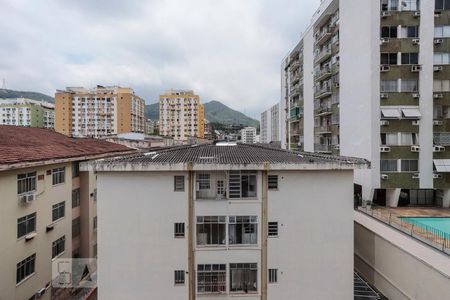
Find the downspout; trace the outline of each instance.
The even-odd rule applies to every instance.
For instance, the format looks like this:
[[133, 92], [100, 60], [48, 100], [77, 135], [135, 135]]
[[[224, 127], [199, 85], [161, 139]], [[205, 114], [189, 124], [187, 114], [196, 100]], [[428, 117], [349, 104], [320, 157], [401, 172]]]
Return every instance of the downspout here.
[[261, 274], [261, 300], [267, 300], [268, 276], [267, 256], [268, 230], [268, 175], [269, 163], [265, 162], [264, 165], [264, 169], [262, 172], [262, 190], [261, 213]]
[[188, 178], [188, 220], [187, 224], [188, 232], [188, 288], [189, 300], [195, 300], [195, 266], [194, 239], [194, 199], [193, 194], [194, 188], [194, 174], [192, 162], [187, 162]]

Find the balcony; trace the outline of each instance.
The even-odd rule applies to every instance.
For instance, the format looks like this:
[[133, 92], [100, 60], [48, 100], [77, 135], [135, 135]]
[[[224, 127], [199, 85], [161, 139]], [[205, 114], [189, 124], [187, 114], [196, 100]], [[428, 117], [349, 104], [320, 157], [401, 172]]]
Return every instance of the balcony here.
[[319, 54], [316, 55], [314, 62], [317, 64], [319, 64], [325, 61], [331, 57], [331, 49], [324, 49], [326, 50], [322, 50]]
[[325, 86], [320, 89], [316, 89], [315, 96], [315, 98], [320, 99], [329, 96], [331, 96], [332, 92], [331, 91], [331, 87], [329, 86]]
[[290, 91], [290, 94], [288, 94], [292, 97], [298, 96], [300, 92], [300, 90], [299, 86], [297, 86], [293, 87]]
[[327, 144], [316, 144], [315, 143], [314, 148], [316, 152], [326, 153], [330, 153], [332, 152], [331, 150], [332, 146]]
[[320, 117], [328, 115], [330, 115], [332, 114], [332, 110], [331, 107], [317, 107], [319, 108], [315, 109], [315, 115], [316, 117]]
[[334, 28], [335, 27], [329, 27], [324, 29], [316, 36], [316, 40], [315, 44], [318, 46], [322, 45], [330, 39], [332, 35]]
[[300, 61], [294, 61], [291, 65], [291, 70], [297, 70], [300, 66]]
[[331, 77], [332, 74], [331, 69], [330, 67], [325, 67], [321, 69], [315, 74], [315, 80], [320, 81], [327, 79], [327, 78]]
[[298, 73], [294, 74], [291, 75], [290, 83], [293, 84], [294, 84], [300, 80], [300, 74]]
[[331, 134], [331, 126], [327, 125], [323, 126], [316, 127], [316, 133], [320, 135]]

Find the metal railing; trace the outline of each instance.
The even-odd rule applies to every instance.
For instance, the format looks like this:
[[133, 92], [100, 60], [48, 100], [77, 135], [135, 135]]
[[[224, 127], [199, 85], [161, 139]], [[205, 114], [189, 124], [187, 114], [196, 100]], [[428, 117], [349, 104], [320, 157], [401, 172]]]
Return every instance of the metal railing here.
[[363, 201], [362, 206], [358, 206], [356, 210], [371, 216], [376, 219], [390, 226], [395, 228], [412, 237], [423, 242], [436, 249], [450, 256], [450, 234], [414, 220], [404, 220], [404, 219], [412, 216], [408, 216], [402, 215], [388, 208], [375, 205], [370, 202]]

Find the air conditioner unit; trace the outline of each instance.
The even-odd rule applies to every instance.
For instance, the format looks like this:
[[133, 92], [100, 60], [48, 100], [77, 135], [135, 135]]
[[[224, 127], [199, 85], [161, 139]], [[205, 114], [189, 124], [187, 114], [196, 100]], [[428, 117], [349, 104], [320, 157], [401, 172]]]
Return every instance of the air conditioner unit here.
[[388, 65], [381, 65], [380, 68], [380, 72], [386, 72], [390, 71], [390, 66]]
[[419, 126], [420, 124], [420, 120], [413, 120], [412, 123], [413, 126]]
[[418, 93], [414, 93], [413, 92], [412, 97], [416, 99], [420, 98], [420, 94]]
[[438, 72], [443, 70], [443, 67], [441, 66], [434, 66], [433, 68], [434, 72]]
[[433, 173], [433, 179], [437, 179], [442, 178], [442, 175], [441, 174]]
[[445, 151], [445, 147], [443, 146], [433, 146], [433, 152], [443, 152]]
[[380, 148], [380, 152], [390, 152], [390, 147], [385, 146], [381, 146]]
[[391, 16], [391, 13], [388, 11], [384, 11], [381, 13], [381, 17], [383, 17], [383, 18]]
[[420, 152], [420, 146], [413, 146], [415, 145], [411, 146], [411, 152]]
[[414, 173], [412, 176], [413, 179], [417, 179], [420, 178], [420, 174], [418, 173]]
[[414, 14], [415, 17], [420, 17], [420, 11], [415, 11]]
[[20, 202], [24, 204], [28, 204], [34, 201], [35, 199], [35, 194], [23, 194], [25, 195], [20, 195], [19, 198]]
[[389, 176], [386, 174], [381, 174], [381, 179], [383, 180], [387, 180]]
[[387, 120], [381, 120], [380, 123], [381, 126], [385, 126], [389, 125], [389, 121]]
[[381, 93], [380, 96], [381, 99], [387, 99], [388, 98], [388, 94], [384, 93]]
[[441, 98], [443, 98], [443, 94], [441, 93], [434, 93], [433, 97], [436, 99]]
[[387, 38], [381, 38], [380, 41], [381, 44], [384, 44], [389, 43], [389, 39]]
[[436, 44], [442, 44], [443, 43], [443, 39], [439, 38], [435, 39], [434, 40], [434, 44], [438, 45]]
[[419, 39], [415, 38], [417, 39], [412, 39], [412, 43], [415, 45], [419, 45], [420, 43], [420, 39]]
[[439, 126], [443, 125], [443, 121], [439, 120], [434, 120], [433, 123], [434, 124], [432, 125]]
[[422, 66], [420, 65], [414, 65], [412, 66], [411, 67], [411, 72], [418, 72], [422, 70]]

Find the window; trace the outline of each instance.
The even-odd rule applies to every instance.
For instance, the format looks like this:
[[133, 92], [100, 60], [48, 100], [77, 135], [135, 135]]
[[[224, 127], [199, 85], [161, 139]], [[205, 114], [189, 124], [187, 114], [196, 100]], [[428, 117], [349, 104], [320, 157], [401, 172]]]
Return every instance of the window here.
[[78, 189], [72, 190], [72, 208], [74, 208], [80, 206], [80, 188], [76, 188]]
[[19, 238], [35, 231], [36, 229], [36, 213], [33, 213], [17, 219], [17, 238]]
[[80, 217], [78, 217], [72, 220], [72, 238], [74, 238], [80, 235]]
[[384, 11], [394, 11], [398, 10], [398, 0], [381, 0], [381, 10]]
[[65, 215], [65, 201], [58, 203], [52, 206], [52, 220], [55, 221], [59, 219], [64, 217]]
[[381, 145], [398, 145], [398, 134], [396, 133], [382, 133], [380, 134], [381, 138]]
[[401, 56], [401, 61], [402, 65], [416, 65], [419, 63], [418, 60], [418, 53], [402, 53]]
[[402, 79], [401, 82], [401, 92], [417, 92], [419, 89], [418, 84], [419, 86], [419, 81], [417, 80], [410, 80]]
[[17, 284], [21, 282], [33, 274], [34, 274], [35, 270], [35, 266], [36, 254], [33, 254], [20, 262], [17, 264], [16, 273], [16, 282]]
[[76, 162], [72, 163], [72, 178], [80, 177], [79, 176], [80, 171], [79, 166], [79, 162]]
[[417, 26], [402, 26], [401, 29], [401, 37], [404, 38], [418, 38], [419, 36], [419, 27]]
[[65, 236], [62, 236], [62, 237], [58, 239], [52, 243], [52, 258], [54, 258], [58, 256], [64, 252], [65, 248]]
[[404, 11], [416, 11], [420, 9], [419, 5], [420, 1], [421, 0], [402, 0], [401, 3], [401, 10]]
[[397, 80], [381, 80], [381, 88], [380, 86], [381, 92], [398, 92], [398, 84]]
[[435, 0], [435, 9], [438, 10], [449, 10], [450, 8], [450, 0]]
[[418, 134], [416, 133], [407, 133], [404, 132], [400, 133], [400, 145], [417, 145], [418, 143]]
[[434, 80], [433, 86], [433, 90], [436, 92], [446, 92], [450, 91], [450, 80]]
[[97, 230], [97, 216], [93, 217], [93, 229], [96, 230]]
[[256, 171], [230, 171], [229, 186], [230, 194], [230, 198], [247, 198], [256, 197]]
[[225, 227], [226, 223], [225, 216], [197, 216], [197, 245], [224, 245], [226, 241], [226, 229]]
[[435, 38], [449, 38], [450, 36], [450, 25], [444, 25], [440, 26], [435, 26], [435, 30], [434, 32]]
[[206, 190], [210, 189], [210, 174], [198, 174], [197, 179], [198, 189], [201, 190]]
[[381, 53], [381, 64], [384, 65], [397, 65], [397, 53]]
[[197, 267], [197, 293], [222, 293], [226, 291], [226, 264], [198, 264]]
[[225, 184], [224, 180], [217, 180], [217, 195], [225, 195]]
[[381, 29], [381, 38], [397, 38], [398, 34], [397, 30], [398, 32], [397, 26], [382, 26]]
[[54, 168], [52, 171], [52, 184], [55, 185], [60, 184], [65, 182], [65, 167], [62, 167], [58, 168]]
[[185, 181], [184, 180], [184, 176], [174, 176], [174, 191], [184, 191], [184, 185]]
[[276, 283], [278, 282], [277, 277], [277, 273], [278, 269], [268, 269], [268, 282], [271, 283]]
[[180, 237], [184, 237], [185, 235], [185, 223], [175, 223], [174, 226], [174, 234], [175, 238]]
[[236, 244], [257, 244], [257, 216], [229, 216], [229, 244], [233, 245]]
[[278, 175], [268, 175], [268, 189], [271, 190], [277, 190], [278, 188]]
[[175, 285], [184, 285], [185, 281], [185, 271], [183, 270], [175, 270], [174, 273], [174, 281]]
[[248, 293], [257, 292], [257, 263], [230, 263], [230, 292], [239, 292]]
[[450, 62], [450, 53], [444, 52], [435, 52], [434, 55], [434, 64], [436, 65], [440, 65], [449, 64]]
[[268, 236], [271, 237], [278, 236], [278, 222], [268, 222]]
[[397, 160], [380, 160], [380, 170], [383, 172], [396, 172], [397, 170]]
[[36, 190], [36, 172], [29, 172], [31, 173], [18, 174], [17, 177], [17, 182], [18, 192], [16, 193], [20, 194], [18, 195], [26, 193], [33, 192]]
[[418, 160], [401, 160], [401, 171], [404, 172], [417, 172], [418, 170]]

